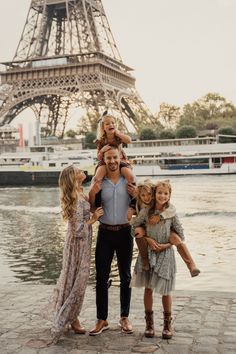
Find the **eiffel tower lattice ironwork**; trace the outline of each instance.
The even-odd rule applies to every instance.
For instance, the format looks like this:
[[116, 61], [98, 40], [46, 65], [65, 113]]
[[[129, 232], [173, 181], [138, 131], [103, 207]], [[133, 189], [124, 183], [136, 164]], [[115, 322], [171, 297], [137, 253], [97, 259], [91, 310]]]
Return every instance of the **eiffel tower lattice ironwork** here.
[[99, 116], [106, 108], [121, 119], [126, 129], [129, 121], [137, 132], [141, 125], [154, 122], [154, 119], [135, 88], [135, 79], [130, 73], [131, 69], [123, 63], [111, 31], [101, 0], [32, 0], [30, 6], [27, 18], [16, 52], [12, 61], [3, 63], [5, 69], [0, 72], [0, 126], [10, 122], [20, 113], [27, 108], [31, 107], [44, 130], [45, 135], [54, 135], [63, 136], [68, 119], [69, 107], [83, 107], [89, 112], [94, 112]]

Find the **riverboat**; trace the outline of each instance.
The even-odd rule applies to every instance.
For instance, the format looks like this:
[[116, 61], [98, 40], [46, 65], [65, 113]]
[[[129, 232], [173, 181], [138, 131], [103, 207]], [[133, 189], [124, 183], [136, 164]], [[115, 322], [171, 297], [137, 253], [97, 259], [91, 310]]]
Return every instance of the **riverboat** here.
[[94, 170], [94, 159], [92, 155], [85, 151], [78, 151], [74, 150], [68, 151], [55, 151], [53, 146], [34, 146], [19, 152], [11, 153], [5, 153], [0, 155], [0, 186], [37, 186], [41, 185], [54, 186], [58, 185], [58, 180], [60, 172], [66, 166], [73, 164], [86, 172], [88, 181]]
[[191, 175], [205, 175], [236, 174], [236, 144], [232, 143], [220, 144], [215, 141], [209, 144], [176, 145], [166, 146], [162, 145], [157, 147], [151, 146], [145, 146], [126, 149], [126, 153], [133, 166], [133, 171], [136, 176], [168, 176]]

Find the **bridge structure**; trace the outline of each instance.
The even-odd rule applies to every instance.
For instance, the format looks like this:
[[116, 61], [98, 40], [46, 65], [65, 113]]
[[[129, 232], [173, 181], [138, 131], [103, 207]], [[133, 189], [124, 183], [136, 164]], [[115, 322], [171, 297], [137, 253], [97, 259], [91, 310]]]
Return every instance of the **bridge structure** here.
[[115, 41], [101, 0], [31, 0], [30, 6], [21, 37], [12, 61], [0, 63], [3, 68], [0, 72], [0, 126], [8, 124], [22, 111], [30, 107], [33, 111], [43, 130], [45, 136], [55, 135], [63, 137], [69, 118], [70, 108], [80, 107], [99, 117], [106, 109], [121, 120], [123, 126], [128, 130], [130, 123], [135, 131], [139, 131], [141, 125], [154, 123], [154, 118], [135, 88], [135, 78], [131, 75], [132, 69], [123, 63]]

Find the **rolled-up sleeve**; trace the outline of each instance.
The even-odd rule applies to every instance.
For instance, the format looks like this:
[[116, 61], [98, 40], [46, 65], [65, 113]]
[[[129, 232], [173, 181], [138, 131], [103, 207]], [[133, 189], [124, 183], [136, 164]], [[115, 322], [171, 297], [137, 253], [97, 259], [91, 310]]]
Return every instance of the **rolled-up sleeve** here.
[[144, 224], [146, 224], [147, 220], [147, 211], [146, 209], [142, 209], [139, 213], [134, 219], [132, 222], [131, 234], [134, 238], [135, 228], [136, 228], [143, 225]]
[[172, 230], [178, 234], [180, 238], [184, 241], [185, 240], [184, 231], [181, 223], [180, 222], [179, 217], [178, 219], [177, 213], [172, 219], [171, 230]]

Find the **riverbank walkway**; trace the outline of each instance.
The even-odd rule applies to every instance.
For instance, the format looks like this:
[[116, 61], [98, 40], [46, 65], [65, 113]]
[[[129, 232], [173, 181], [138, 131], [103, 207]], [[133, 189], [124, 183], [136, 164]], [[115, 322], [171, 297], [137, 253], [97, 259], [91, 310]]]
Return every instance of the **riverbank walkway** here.
[[[77, 335], [70, 331], [63, 336], [57, 344], [46, 348], [45, 343], [49, 336], [50, 323], [40, 318], [40, 312], [52, 292], [53, 287], [48, 285], [14, 284], [1, 286], [0, 295], [0, 354], [7, 354], [111, 354], [130, 354], [147, 353], [162, 354], [166, 353], [173, 354], [207, 353], [214, 354], [236, 353], [236, 294], [223, 292], [181, 291], [174, 292], [173, 301], [173, 317], [174, 337], [170, 340], [161, 339], [162, 323], [161, 297], [155, 293], [155, 306], [154, 304], [156, 334], [154, 338], [148, 339], [143, 336], [144, 327], [143, 294], [143, 289], [133, 289], [130, 317], [134, 328], [134, 334], [122, 334], [117, 324], [119, 319], [119, 288], [111, 286], [109, 290], [109, 321], [110, 329], [97, 336], [93, 337], [88, 335]], [[88, 286], [83, 308], [80, 319], [83, 325], [89, 329], [94, 326], [96, 313], [95, 306], [95, 292], [93, 286]]]

